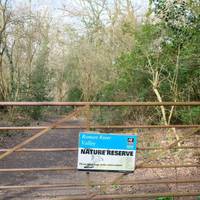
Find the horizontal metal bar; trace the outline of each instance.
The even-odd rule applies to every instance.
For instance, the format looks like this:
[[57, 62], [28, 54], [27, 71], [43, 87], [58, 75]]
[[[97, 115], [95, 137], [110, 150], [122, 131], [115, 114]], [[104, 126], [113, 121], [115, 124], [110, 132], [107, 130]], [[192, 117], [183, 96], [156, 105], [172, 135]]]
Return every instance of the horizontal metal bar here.
[[[76, 151], [79, 149], [77, 148], [33, 148], [27, 149], [29, 148], [22, 148], [24, 149], [20, 149], [15, 152], [61, 152], [65, 151], [63, 152], [68, 151]], [[11, 150], [9, 149], [0, 149], [0, 152], [5, 152]]]
[[[147, 180], [143, 180], [127, 181], [119, 182], [118, 185], [133, 185], [142, 184], [146, 185], [153, 184], [178, 184], [195, 183], [199, 183], [200, 181], [200, 179], [193, 179], [195, 180], [187, 179], [184, 179], [180, 180]], [[0, 186], [0, 189], [10, 189], [27, 188], [39, 188], [40, 186], [44, 188], [53, 187], [87, 187], [87, 185], [83, 183], [82, 184], [78, 183], [63, 183], [59, 184], [54, 184], [36, 185], [29, 185], [5, 186]], [[91, 186], [103, 186], [108, 185], [105, 183], [91, 183]]]
[[0, 190], [4, 190], [4, 189], [8, 190], [17, 189], [35, 188], [52, 188], [67, 187], [88, 187], [84, 184], [77, 184], [73, 183], [75, 184], [71, 183], [73, 184], [69, 183], [59, 183], [57, 184], [52, 184], [36, 185], [18, 185], [0, 186]]
[[[20, 149], [14, 152], [55, 152], [76, 151], [79, 149], [77, 148], [22, 148], [24, 149]], [[137, 149], [138, 151], [147, 150], [163, 150], [167, 148], [164, 147], [138, 147]], [[170, 148], [170, 150], [175, 149], [196, 149], [200, 148], [200, 146], [178, 146], [176, 147]], [[11, 150], [9, 149], [0, 149], [0, 152], [5, 152]]]
[[[145, 198], [149, 197], [147, 198], [154, 197], [174, 197], [191, 196], [196, 196], [200, 194], [200, 192], [171, 192], [173, 193], [170, 192], [166, 193], [159, 193], [143, 194], [118, 194], [98, 195], [92, 198], [95, 200], [99, 200], [112, 199], [118, 199], [135, 198]], [[65, 200], [67, 200], [66, 198]]]
[[137, 150], [168, 150], [183, 149], [196, 149], [200, 148], [200, 146], [175, 146], [175, 147], [167, 149], [165, 148], [167, 147], [138, 147]]
[[143, 180], [127, 181], [123, 181], [119, 182], [119, 185], [125, 185], [140, 184], [176, 184], [180, 183], [178, 184], [193, 183], [199, 183], [200, 181], [200, 179], [192, 179], [194, 180], [188, 179], [184, 179], [180, 180]]
[[[134, 185], [141, 184], [145, 185], [158, 184], [182, 184], [195, 183], [199, 183], [200, 181], [200, 179], [192, 180], [188, 179], [184, 179], [182, 180], [145, 180], [140, 181], [142, 180], [129, 181], [125, 182], [126, 181], [120, 182], [119, 181], [118, 185]], [[36, 188], [51, 188], [68, 187], [87, 187], [87, 185], [83, 183], [60, 183], [56, 184], [52, 184], [34, 185], [14, 185], [4, 186], [0, 186], [0, 190], [9, 189], [9, 190], [16, 189]], [[108, 185], [105, 183], [91, 183], [90, 185], [94, 187], [99, 186], [103, 186]]]
[[[91, 125], [89, 128], [94, 129], [125, 129], [142, 128], [199, 128], [200, 126], [200, 125], [127, 125], [129, 126], [121, 125]], [[18, 126], [20, 127], [0, 127], [0, 131], [11, 130], [40, 130], [48, 128], [48, 126], [31, 126], [27, 127], [21, 126], [22, 127]], [[55, 128], [53, 129], [84, 129], [88, 128], [88, 127], [89, 126], [82, 125], [80, 126], [58, 126]]]
[[136, 166], [136, 169], [143, 169], [152, 168], [150, 169], [157, 168], [183, 168], [187, 167], [185, 168], [190, 167], [200, 167], [200, 164], [181, 164], [183, 165], [179, 164], [181, 165], [144, 165]]
[[77, 195], [73, 195], [72, 197], [72, 195], [60, 198], [53, 199], [56, 200], [88, 200], [88, 194], [84, 193], [86, 194]]
[[0, 106], [162, 106], [200, 106], [200, 102], [198, 101], [194, 102], [0, 102]]
[[[193, 196], [198, 196], [200, 193], [200, 192], [165, 192], [167, 193], [162, 193], [140, 194], [116, 194], [98, 195], [94, 195], [92, 198], [92, 199], [97, 200], [115, 199], [124, 199], [129, 198], [127, 199], [144, 198], [148, 198], [165, 197], [176, 197]], [[88, 198], [87, 194], [83, 195], [78, 195], [71, 197], [73, 196], [68, 196], [60, 198], [54, 199], [57, 200], [88, 200]]]
[[91, 124], [90, 128], [106, 129], [124, 129], [139, 128], [199, 128], [200, 126], [199, 124], [195, 124], [197, 125], [96, 125], [92, 126]]
[[[50, 168], [14, 168], [0, 169], [0, 172], [31, 172], [36, 171], [34, 172], [51, 171], [75, 171], [78, 169], [74, 167], [52, 167]], [[146, 165], [136, 166], [136, 169], [140, 169], [157, 168], [175, 168], [192, 167], [200, 167], [200, 165], [198, 164], [184, 164], [182, 165]]]
[[38, 172], [53, 171], [75, 171], [78, 169], [74, 167], [52, 167], [50, 168], [12, 168], [4, 169], [0, 169], [0, 172]]

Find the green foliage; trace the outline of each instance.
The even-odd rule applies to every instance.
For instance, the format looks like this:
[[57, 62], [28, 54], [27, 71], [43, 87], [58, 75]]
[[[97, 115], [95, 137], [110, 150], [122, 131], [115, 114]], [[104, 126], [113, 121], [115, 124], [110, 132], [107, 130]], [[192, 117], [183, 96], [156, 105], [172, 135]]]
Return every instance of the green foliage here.
[[[52, 75], [51, 71], [46, 67], [46, 63], [48, 59], [49, 52], [48, 45], [48, 39], [49, 38], [45, 37], [43, 42], [41, 46], [41, 49], [39, 53], [36, 61], [36, 65], [34, 69], [33, 70], [32, 75], [30, 78], [30, 82], [28, 94], [27, 99], [30, 101], [37, 101], [41, 102], [43, 101], [47, 101], [51, 100], [50, 94], [51, 90], [50, 79]], [[38, 119], [42, 117], [42, 113], [44, 110], [44, 108], [42, 107], [35, 107], [29, 110], [29, 114], [35, 119]]]
[[156, 200], [173, 200], [175, 198], [171, 197], [158, 197], [160, 198], [156, 198]]
[[134, 100], [143, 101], [148, 98], [151, 98], [150, 94], [150, 85], [148, 80], [149, 78], [149, 74], [143, 71], [144, 67], [146, 66], [147, 60], [144, 55], [144, 50], [150, 51], [150, 45], [155, 37], [159, 34], [159, 29], [155, 26], [147, 24], [147, 25], [141, 27], [140, 31], [135, 32], [135, 39], [136, 41], [134, 49], [130, 52], [126, 53], [124, 52], [116, 61], [114, 66], [118, 73], [118, 79], [113, 83], [108, 84], [104, 89], [103, 87], [101, 94], [98, 94], [98, 100], [107, 101], [129, 101]]
[[[1, 68], [0, 95], [0, 100], [25, 101], [80, 101], [84, 100], [99, 101], [158, 101], [155, 91], [155, 87], [164, 101], [200, 101], [200, 95], [200, 15], [200, 2], [196, 0], [182, 1], [150, 0], [150, 17], [140, 23], [135, 18], [127, 6], [127, 14], [123, 3], [111, 9], [108, 17], [104, 16], [108, 11], [102, 10], [96, 17], [92, 10], [92, 5], [101, 6], [93, 2], [85, 7], [90, 17], [82, 16], [86, 30], [81, 33], [74, 28], [66, 26], [62, 28], [60, 24], [55, 24], [50, 18], [32, 14], [28, 20], [20, 18], [22, 23], [8, 24], [5, 41], [6, 47]], [[137, 120], [135, 116], [149, 120], [148, 123], [161, 123], [161, 111], [149, 109], [144, 110], [122, 108], [103, 108], [99, 110], [99, 120], [104, 123], [111, 122], [121, 123], [125, 120]], [[172, 122], [189, 123], [199, 123], [199, 108], [176, 108], [172, 117]], [[41, 107], [29, 108], [22, 110], [35, 119], [41, 118], [46, 109]], [[158, 75], [158, 82], [153, 85], [156, 74]], [[166, 110], [166, 115], [169, 116], [169, 110]], [[15, 11], [10, 17], [15, 17]], [[123, 11], [117, 10], [121, 7]]]
[[[164, 29], [167, 31], [168, 35], [168, 40], [169, 40], [174, 44], [172, 45], [178, 46], [184, 44], [187, 39], [188, 42], [199, 27], [199, 13], [198, 13], [193, 9], [191, 5], [192, 5], [197, 1], [193, 0], [189, 2], [187, 1], [178, 1], [174, 0], [172, 1], [158, 0], [154, 0], [152, 1], [153, 7], [153, 11], [158, 18], [160, 19]], [[195, 5], [199, 7], [199, 4]]]
[[[157, 101], [157, 98], [153, 91], [152, 79], [155, 77], [155, 72], [159, 73], [159, 83], [157, 87], [163, 101], [200, 101], [200, 67], [199, 63], [200, 45], [200, 26], [199, 13], [193, 8], [194, 1], [190, 4], [183, 1], [179, 2], [174, 0], [174, 1], [153, 0], [152, 3], [153, 11], [156, 17], [160, 20], [155, 25], [147, 22], [139, 27], [138, 29], [131, 32], [135, 42], [134, 47], [131, 52], [124, 52], [115, 62], [115, 67], [118, 73], [118, 78], [114, 83], [110, 83], [98, 94], [97, 99], [101, 101]], [[183, 109], [178, 109], [172, 118], [172, 122], [193, 123], [199, 123], [199, 108], [190, 108], [187, 110]], [[160, 118], [160, 114], [155, 112], [151, 115], [157, 120]], [[130, 113], [125, 111], [121, 110], [121, 115]], [[200, 7], [198, 3], [195, 7]], [[123, 120], [127, 117], [123, 115]]]
[[185, 124], [199, 124], [200, 122], [200, 117], [199, 119], [200, 113], [200, 107], [192, 107], [179, 111], [180, 116], [180, 120]]
[[83, 95], [81, 90], [79, 88], [75, 87], [73, 88], [71, 88], [68, 92], [68, 101], [73, 101], [71, 102], [75, 101], [73, 102], [80, 101], [82, 100], [82, 95]]

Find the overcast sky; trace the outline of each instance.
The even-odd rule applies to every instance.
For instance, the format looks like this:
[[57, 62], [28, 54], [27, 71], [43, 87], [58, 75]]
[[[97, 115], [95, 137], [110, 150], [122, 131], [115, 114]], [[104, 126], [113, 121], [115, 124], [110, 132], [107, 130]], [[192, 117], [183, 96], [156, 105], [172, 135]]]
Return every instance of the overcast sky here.
[[[30, 5], [29, 3], [31, 2], [31, 7], [33, 12], [38, 10], [43, 11], [48, 9], [49, 12], [52, 17], [57, 21], [58, 20], [62, 20], [59, 22], [65, 22], [65, 24], [67, 24], [78, 27], [82, 30], [82, 27], [80, 22], [79, 19], [71, 18], [67, 17], [69, 18], [64, 17], [64, 14], [62, 10], [61, 11], [61, 7], [62, 9], [64, 4], [71, 7], [69, 8], [72, 9], [75, 1], [77, 0], [12, 0], [14, 6], [18, 8], [20, 11], [20, 8], [25, 6]], [[134, 4], [135, 4], [134, 7], [136, 11], [136, 15], [139, 20], [141, 19], [147, 9], [148, 4], [148, 0], [133, 0]], [[111, 1], [111, 4], [113, 0], [109, 0], [109, 4]]]
[[[60, 12], [59, 9], [60, 7], [61, 9], [63, 4], [69, 5], [73, 4], [74, 0], [31, 0], [32, 8], [35, 9], [42, 9], [46, 7], [48, 7], [51, 11], [56, 12]], [[148, 2], [148, 0], [135, 0], [135, 8], [140, 10], [140, 12], [144, 12], [146, 10]], [[31, 1], [29, 0], [13, 0], [14, 4], [17, 6], [24, 5], [22, 4], [27, 4]], [[113, 1], [111, 0], [110, 0], [111, 2]]]

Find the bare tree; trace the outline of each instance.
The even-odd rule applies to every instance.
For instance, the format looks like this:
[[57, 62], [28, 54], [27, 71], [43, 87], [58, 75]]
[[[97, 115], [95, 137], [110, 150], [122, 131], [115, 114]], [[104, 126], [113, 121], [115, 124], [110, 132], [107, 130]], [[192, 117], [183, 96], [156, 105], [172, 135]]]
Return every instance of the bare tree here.
[[3, 58], [5, 53], [7, 40], [7, 27], [9, 26], [11, 14], [8, 7], [8, 0], [3, 1], [1, 0], [0, 3], [0, 97], [3, 101], [4, 100], [7, 98], [9, 88], [8, 87], [6, 83], [5, 77], [4, 75], [3, 62]]
[[[163, 102], [162, 95], [160, 92], [160, 89], [159, 89], [163, 81], [166, 80], [169, 82], [171, 91], [170, 90], [170, 95], [174, 102], [176, 102], [179, 94], [178, 93], [178, 84], [177, 82], [179, 73], [179, 69], [180, 65], [179, 66], [180, 52], [180, 48], [179, 46], [178, 51], [176, 57], [176, 61], [174, 73], [172, 74], [168, 74], [168, 76], [164, 75], [166, 76], [162, 77], [162, 74], [165, 70], [167, 74], [168, 73], [165, 69], [165, 66], [161, 64], [159, 64], [161, 65], [156, 67], [152, 64], [151, 60], [148, 55], [146, 56], [148, 61], [148, 65], [146, 67], [147, 72], [151, 75], [151, 79], [149, 81], [151, 82], [152, 88], [155, 94], [158, 101], [159, 102]], [[162, 115], [162, 123], [164, 123], [164, 125], [170, 125], [171, 121], [174, 111], [174, 106], [172, 106], [168, 113], [167, 110], [164, 106], [160, 106], [161, 111]], [[179, 136], [177, 135], [176, 130], [175, 128], [171, 128], [173, 129], [169, 129], [174, 133], [177, 140], [179, 140]]]

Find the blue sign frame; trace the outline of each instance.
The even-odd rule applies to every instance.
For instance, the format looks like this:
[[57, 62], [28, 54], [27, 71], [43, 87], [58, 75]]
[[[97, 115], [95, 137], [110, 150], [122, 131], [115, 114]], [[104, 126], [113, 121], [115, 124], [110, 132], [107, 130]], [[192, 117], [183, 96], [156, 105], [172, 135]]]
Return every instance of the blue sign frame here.
[[135, 160], [137, 141], [137, 136], [128, 134], [115, 134], [111, 133], [109, 134], [105, 133], [85, 132], [81, 132], [79, 135], [79, 141], [78, 164], [78, 170], [101, 171], [127, 171], [132, 172], [135, 168]]

